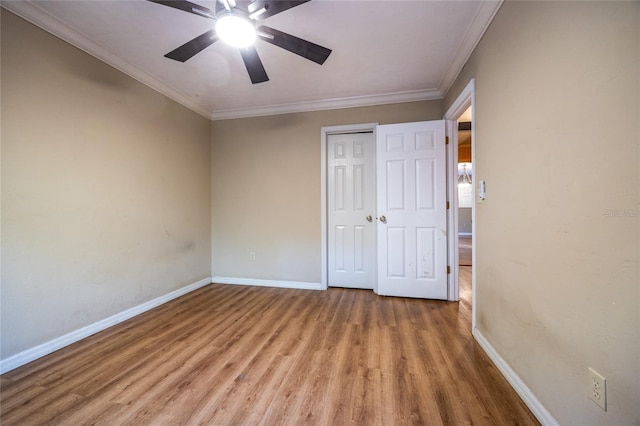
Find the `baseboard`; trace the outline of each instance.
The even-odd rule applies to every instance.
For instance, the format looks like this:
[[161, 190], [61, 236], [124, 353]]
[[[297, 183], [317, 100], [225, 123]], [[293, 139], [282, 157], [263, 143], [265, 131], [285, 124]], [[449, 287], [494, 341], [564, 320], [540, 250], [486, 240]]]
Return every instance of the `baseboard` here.
[[212, 279], [212, 283], [240, 285], [259, 286], [297, 289], [318, 290], [322, 290], [322, 283], [302, 282], [270, 280], [242, 278], [238, 278], [214, 276]]
[[472, 233], [470, 232], [459, 232], [458, 235], [461, 236], [472, 236]]
[[119, 313], [54, 339], [50, 341], [19, 353], [0, 361], [0, 375], [19, 367], [62, 348], [131, 318], [211, 283], [211, 278], [206, 278], [199, 281]]
[[508, 364], [497, 352], [478, 329], [473, 329], [473, 336], [486, 353], [523, 401], [543, 426], [559, 426], [559, 423], [553, 417], [544, 407], [532, 392], [512, 369]]

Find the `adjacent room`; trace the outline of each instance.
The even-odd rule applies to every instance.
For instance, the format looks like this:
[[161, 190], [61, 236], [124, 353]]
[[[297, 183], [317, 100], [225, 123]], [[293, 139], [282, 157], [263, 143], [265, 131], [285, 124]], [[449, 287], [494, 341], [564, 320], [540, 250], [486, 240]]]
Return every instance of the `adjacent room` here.
[[[3, 1], [0, 6], [0, 202], [0, 424], [462, 424], [627, 425], [640, 423], [640, 3], [623, 1], [557, 2], [519, 1], [184, 1]], [[223, 36], [226, 17], [249, 23], [251, 39], [235, 46]]]

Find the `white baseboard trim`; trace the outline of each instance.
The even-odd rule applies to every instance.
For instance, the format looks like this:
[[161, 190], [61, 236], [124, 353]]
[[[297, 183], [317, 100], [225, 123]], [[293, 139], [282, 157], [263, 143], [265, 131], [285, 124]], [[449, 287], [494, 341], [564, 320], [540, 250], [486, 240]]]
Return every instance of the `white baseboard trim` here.
[[315, 290], [322, 290], [322, 283], [303, 282], [268, 280], [259, 279], [239, 278], [215, 276], [211, 279], [213, 283], [238, 285], [259, 286], [285, 288]]
[[134, 307], [74, 331], [32, 348], [26, 350], [2, 360], [0, 360], [0, 375], [19, 367], [62, 348], [131, 318], [211, 283], [211, 278], [206, 278]]
[[470, 232], [466, 233], [468, 232], [459, 232], [458, 235], [461, 236], [472, 236], [472, 233]]
[[477, 328], [473, 330], [473, 336], [478, 343], [493, 362], [534, 415], [543, 426], [559, 426], [559, 424], [553, 416], [549, 413], [526, 385], [512, 369], [509, 365], [497, 352]]

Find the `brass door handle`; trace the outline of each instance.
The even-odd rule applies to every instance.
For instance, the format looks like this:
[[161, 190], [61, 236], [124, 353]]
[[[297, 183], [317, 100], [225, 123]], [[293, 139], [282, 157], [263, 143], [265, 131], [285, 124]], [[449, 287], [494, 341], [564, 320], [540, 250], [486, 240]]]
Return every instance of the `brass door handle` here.
[[387, 221], [386, 217], [384, 215], [380, 217], [380, 221], [383, 223], [386, 223]]
[[366, 218], [366, 219], [368, 222], [372, 222], [372, 216], [370, 215], [369, 214]]

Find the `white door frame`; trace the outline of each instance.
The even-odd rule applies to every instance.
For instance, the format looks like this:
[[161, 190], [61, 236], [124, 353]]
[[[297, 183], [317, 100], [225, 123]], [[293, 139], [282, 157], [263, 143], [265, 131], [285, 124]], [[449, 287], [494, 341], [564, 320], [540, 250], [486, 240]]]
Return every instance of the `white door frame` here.
[[[326, 126], [321, 128], [321, 289], [325, 291], [328, 287], [328, 254], [327, 231], [327, 139], [327, 135], [334, 134], [364, 132], [373, 132], [375, 142], [377, 123], [365, 123], [363, 124], [333, 126]], [[377, 279], [374, 280], [373, 290], [377, 293]], [[375, 166], [375, 158], [374, 160], [374, 168]]]
[[[450, 129], [451, 139], [448, 154], [448, 195], [450, 200], [449, 221], [449, 259], [451, 259], [453, 275], [450, 280], [449, 291], [449, 300], [459, 300], [459, 272], [458, 249], [458, 199], [457, 182], [458, 174], [457, 170], [458, 152], [457, 129]], [[476, 147], [475, 126], [476, 109], [475, 104], [475, 79], [471, 79], [467, 85], [444, 115], [444, 119], [455, 121], [471, 106], [473, 111], [471, 128], [472, 136], [472, 161], [474, 161], [474, 172], [472, 176], [472, 185], [475, 194]], [[475, 195], [472, 204], [472, 324], [472, 332], [476, 327], [476, 244]]]
[[458, 148], [457, 122], [453, 119], [446, 119], [446, 134], [449, 139], [449, 143], [446, 148], [447, 198], [450, 204], [447, 214], [448, 264], [451, 269], [451, 272], [448, 277], [448, 301], [459, 301], [459, 275], [458, 226], [458, 199], [457, 176]]

